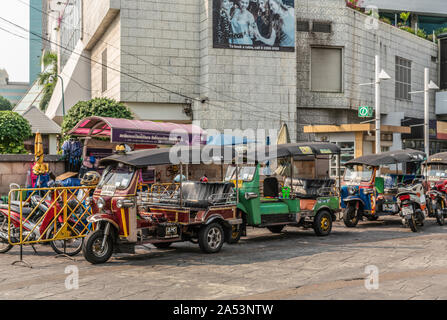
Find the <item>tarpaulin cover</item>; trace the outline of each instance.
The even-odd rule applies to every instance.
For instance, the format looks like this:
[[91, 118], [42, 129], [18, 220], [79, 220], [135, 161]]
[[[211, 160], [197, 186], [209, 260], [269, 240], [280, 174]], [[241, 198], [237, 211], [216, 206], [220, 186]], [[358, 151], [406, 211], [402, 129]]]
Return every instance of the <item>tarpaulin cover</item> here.
[[179, 164], [180, 162], [183, 164], [220, 163], [224, 160], [231, 163], [236, 154], [234, 147], [212, 146], [206, 146], [202, 147], [196, 146], [188, 147], [184, 146], [182, 147], [178, 147], [154, 149], [150, 149], [135, 151], [124, 154], [116, 154], [103, 159], [99, 162], [103, 165], [110, 165], [116, 163], [122, 163], [137, 167], [143, 167], [170, 164]]
[[135, 120], [92, 116], [82, 120], [67, 134], [75, 136], [109, 137], [112, 143], [147, 144], [170, 145], [174, 145], [178, 143], [191, 145], [206, 144], [206, 132], [199, 127], [191, 124], [182, 124]]
[[345, 165], [362, 165], [377, 166], [391, 164], [411, 162], [421, 162], [425, 160], [426, 156], [424, 152], [416, 150], [410, 149], [406, 149], [404, 150], [389, 151], [377, 154], [373, 154], [360, 157], [348, 161]]
[[247, 154], [247, 159], [251, 161], [256, 161], [260, 162], [277, 158], [292, 157], [311, 155], [315, 156], [319, 155], [323, 155], [340, 154], [340, 149], [337, 145], [330, 143], [310, 142], [308, 143], [292, 143], [258, 147], [256, 150]]

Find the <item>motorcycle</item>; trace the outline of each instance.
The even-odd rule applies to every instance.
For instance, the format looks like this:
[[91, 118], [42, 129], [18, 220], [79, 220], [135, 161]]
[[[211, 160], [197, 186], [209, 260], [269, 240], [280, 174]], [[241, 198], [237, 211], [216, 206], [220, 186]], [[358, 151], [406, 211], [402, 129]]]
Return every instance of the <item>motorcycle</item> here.
[[433, 183], [430, 185], [431, 189], [427, 192], [427, 196], [429, 200], [427, 201], [429, 212], [429, 217], [436, 217], [437, 223], [441, 226], [445, 224], [445, 219], [447, 216], [447, 195], [446, 197], [447, 189], [446, 191], [447, 186], [446, 181], [444, 181], [437, 183]]
[[[22, 202], [22, 224], [20, 221], [20, 203], [12, 203], [10, 206], [10, 216], [11, 224], [8, 223], [8, 205], [0, 205], [0, 253], [5, 253], [12, 249], [9, 239], [13, 243], [18, 243], [25, 239], [29, 242], [39, 240], [50, 239], [54, 238], [64, 223], [61, 213], [56, 219], [54, 213], [61, 212], [63, 205], [61, 198], [54, 202], [57, 198], [57, 192], [50, 192], [51, 196], [49, 196], [45, 199], [38, 195], [32, 195], [28, 204]], [[73, 256], [77, 254], [82, 250], [83, 238], [74, 238], [76, 239], [58, 240], [50, 241], [51, 248], [58, 254], [65, 254], [69, 256]], [[72, 233], [74, 232], [69, 230], [83, 228], [87, 223], [85, 216], [80, 220], [84, 223], [79, 223], [78, 219], [82, 214], [79, 203], [84, 196], [81, 189], [76, 198], [67, 203], [71, 213], [68, 219], [68, 224], [71, 228], [66, 229]], [[20, 235], [20, 225], [22, 225], [22, 235]], [[10, 229], [8, 236], [8, 224]], [[54, 211], [49, 209], [54, 207]]]
[[413, 232], [418, 232], [418, 226], [423, 226], [425, 220], [426, 202], [425, 191], [422, 182], [418, 181], [414, 181], [413, 185], [409, 187], [399, 186], [397, 195], [400, 212], [399, 213], [402, 219], [403, 226], [409, 226]]

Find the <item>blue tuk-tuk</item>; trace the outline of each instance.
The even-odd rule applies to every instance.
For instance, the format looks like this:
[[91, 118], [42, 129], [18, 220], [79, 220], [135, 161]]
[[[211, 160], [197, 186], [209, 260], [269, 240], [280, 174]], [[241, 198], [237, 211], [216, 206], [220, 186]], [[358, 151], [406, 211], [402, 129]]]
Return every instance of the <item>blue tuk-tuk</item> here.
[[343, 221], [347, 227], [355, 227], [364, 216], [370, 221], [376, 221], [380, 215], [395, 215], [400, 212], [397, 195], [399, 188], [412, 185], [416, 180], [425, 179], [421, 174], [421, 164], [425, 160], [426, 156], [424, 152], [410, 149], [405, 150], [391, 151], [359, 157], [346, 162], [346, 169], [343, 178], [341, 190], [341, 205], [343, 212]]

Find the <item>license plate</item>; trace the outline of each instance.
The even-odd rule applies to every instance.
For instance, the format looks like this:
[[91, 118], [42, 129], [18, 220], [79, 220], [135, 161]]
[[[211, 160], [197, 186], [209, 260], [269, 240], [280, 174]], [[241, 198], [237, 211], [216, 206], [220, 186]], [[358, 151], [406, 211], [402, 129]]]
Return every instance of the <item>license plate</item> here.
[[396, 205], [394, 204], [384, 204], [383, 207], [383, 211], [387, 211], [394, 212], [396, 211]]
[[410, 206], [406, 206], [402, 207], [402, 212], [404, 216], [411, 215], [413, 214], [413, 208]]
[[102, 190], [100, 195], [105, 196], [113, 196], [115, 192], [116, 188], [115, 186], [111, 185], [105, 185], [107, 186], [103, 186]]
[[178, 230], [177, 226], [166, 226], [165, 229], [165, 237], [168, 238], [173, 237], [177, 237], [178, 235]]

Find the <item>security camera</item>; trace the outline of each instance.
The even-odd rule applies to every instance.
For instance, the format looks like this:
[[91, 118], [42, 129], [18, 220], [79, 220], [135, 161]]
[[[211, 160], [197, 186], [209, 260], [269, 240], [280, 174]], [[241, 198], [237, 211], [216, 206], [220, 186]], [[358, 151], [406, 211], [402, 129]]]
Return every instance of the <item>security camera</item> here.
[[200, 97], [200, 99], [201, 103], [205, 103], [205, 102], [209, 101], [209, 98], [205, 96], [204, 96]]

